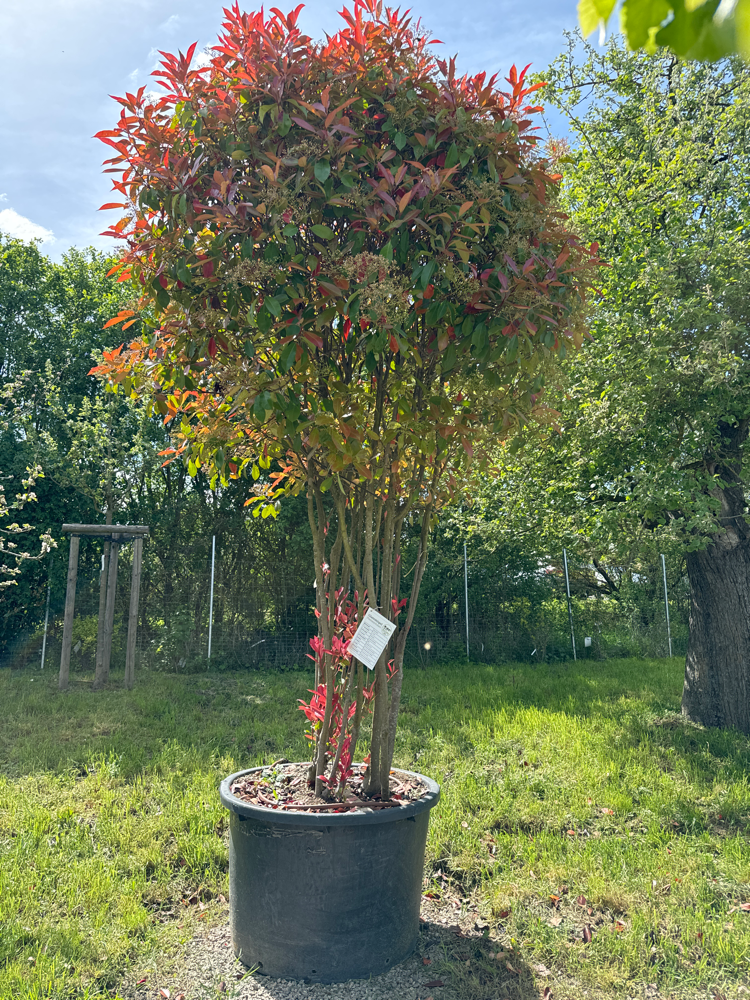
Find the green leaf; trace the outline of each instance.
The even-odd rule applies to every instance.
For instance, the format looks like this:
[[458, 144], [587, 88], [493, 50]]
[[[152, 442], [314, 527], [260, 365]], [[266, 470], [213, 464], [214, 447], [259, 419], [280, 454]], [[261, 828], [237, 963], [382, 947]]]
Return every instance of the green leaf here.
[[470, 147], [470, 148], [461, 151], [459, 159], [462, 167], [466, 166], [474, 154], [474, 149]]
[[264, 307], [266, 307], [273, 317], [279, 318], [281, 314], [281, 306], [275, 297], [268, 297], [264, 299]]
[[654, 32], [670, 14], [671, 7], [667, 0], [625, 0], [621, 10], [621, 26], [629, 47], [634, 50], [643, 47], [652, 46]]
[[297, 346], [297, 342], [293, 340], [288, 343], [281, 352], [279, 359], [279, 364], [282, 372], [286, 374], [294, 366]]
[[266, 333], [270, 329], [273, 324], [273, 318], [265, 303], [257, 315], [257, 325], [261, 332]]
[[508, 343], [508, 347], [506, 353], [506, 358], [509, 363], [511, 363], [515, 361], [517, 355], [519, 343], [518, 336], [514, 335]]
[[447, 153], [445, 161], [445, 167], [450, 168], [456, 165], [459, 161], [459, 153], [455, 142], [453, 142]]
[[258, 112], [260, 123], [262, 124], [266, 115], [268, 112], [276, 109], [276, 104], [269, 104], [267, 105], [261, 105]]
[[323, 239], [329, 240], [334, 238], [334, 231], [327, 226], [322, 224], [318, 224], [311, 227], [311, 231], [317, 236]]
[[321, 183], [325, 183], [331, 172], [330, 162], [326, 160], [317, 160], [314, 166], [314, 174], [317, 180]]
[[422, 290], [426, 289], [435, 270], [436, 266], [436, 260], [431, 260], [422, 267], [420, 283]]
[[584, 39], [607, 21], [615, 5], [615, 0], [579, 0], [578, 7], [579, 22]]
[[169, 304], [170, 300], [170, 296], [166, 289], [160, 287], [156, 295], [156, 301], [158, 305], [161, 309], [165, 309]]
[[255, 353], [255, 349], [252, 341], [245, 341], [243, 346], [243, 350], [246, 356], [250, 359], [254, 358]]
[[446, 373], [453, 369], [457, 360], [457, 356], [455, 344], [451, 343], [446, 350], [441, 360], [441, 372]]
[[408, 139], [406, 135], [400, 132], [397, 132], [393, 140], [394, 144], [399, 151], [402, 150], [407, 143]]
[[256, 397], [253, 406], [253, 413], [256, 419], [260, 421], [264, 420], [266, 412], [269, 408], [270, 397], [268, 391], [264, 391]]
[[282, 234], [286, 237], [290, 237], [296, 235], [298, 231], [298, 227], [293, 223], [289, 223], [284, 226], [282, 230]]

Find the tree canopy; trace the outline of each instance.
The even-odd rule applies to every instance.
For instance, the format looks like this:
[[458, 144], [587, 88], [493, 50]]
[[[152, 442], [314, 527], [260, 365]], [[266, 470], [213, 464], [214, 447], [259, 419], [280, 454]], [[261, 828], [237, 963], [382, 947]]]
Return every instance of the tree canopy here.
[[[595, 246], [584, 248], [547, 195], [556, 182], [536, 147], [528, 98], [538, 88], [512, 69], [507, 93], [484, 75], [458, 77], [453, 64], [431, 56], [427, 37], [404, 16], [371, 0], [342, 12], [346, 27], [317, 46], [297, 28], [297, 13], [245, 14], [232, 7], [208, 68], [190, 69], [192, 54], [166, 57], [158, 74], [168, 92], [154, 104], [142, 92], [126, 96], [118, 126], [99, 135], [116, 150], [110, 162], [127, 213], [111, 232], [128, 243], [119, 274], [142, 291], [141, 307], [118, 315], [125, 328], [140, 316], [146, 331], [97, 369], [128, 393], [146, 392], [174, 426], [177, 448], [192, 470], [207, 467], [224, 481], [249, 471], [257, 482], [273, 460], [270, 483], [252, 498], [267, 517], [282, 494], [307, 490], [315, 554], [322, 648], [330, 652], [338, 614], [337, 591], [351, 579], [358, 594], [360, 618], [367, 603], [398, 619], [400, 530], [408, 518], [420, 522], [421, 540], [404, 624], [396, 637], [389, 709], [385, 660], [377, 667], [371, 772], [376, 787], [386, 791], [398, 708], [403, 650], [424, 570], [430, 521], [443, 502], [460, 491], [469, 468], [489, 465], [492, 445], [528, 420], [548, 417], [541, 398], [548, 361], [582, 341], [585, 292], [598, 263]], [[330, 660], [320, 668], [332, 704], [334, 671]], [[323, 495], [330, 497], [337, 530], [328, 533]], [[321, 777], [329, 716], [322, 723], [318, 764]]]

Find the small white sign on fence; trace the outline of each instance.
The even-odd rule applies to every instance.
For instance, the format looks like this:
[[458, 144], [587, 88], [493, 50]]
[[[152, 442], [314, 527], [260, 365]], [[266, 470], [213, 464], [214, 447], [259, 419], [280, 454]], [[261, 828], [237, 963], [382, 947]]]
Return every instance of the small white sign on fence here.
[[592, 638], [590, 637], [585, 637], [584, 639], [584, 643], [585, 647], [591, 647], [592, 643]]
[[396, 625], [373, 609], [369, 608], [348, 645], [348, 652], [359, 660], [369, 669], [374, 669], [382, 653], [396, 628]]

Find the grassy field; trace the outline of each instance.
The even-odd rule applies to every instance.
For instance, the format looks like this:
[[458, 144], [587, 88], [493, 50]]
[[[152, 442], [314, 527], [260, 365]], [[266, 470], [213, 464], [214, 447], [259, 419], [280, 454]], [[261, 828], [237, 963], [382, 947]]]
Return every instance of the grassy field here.
[[[682, 663], [628, 660], [533, 667], [461, 665], [408, 673], [396, 762], [435, 777], [443, 786], [443, 800], [432, 815], [427, 864], [431, 904], [448, 912], [472, 912], [488, 925], [460, 961], [447, 952], [443, 974], [465, 1000], [539, 997], [550, 983], [555, 997], [740, 997], [750, 992], [750, 788], [750, 740], [732, 732], [701, 730], [678, 717]], [[76, 677], [69, 692], [59, 695], [50, 675], [0, 673], [0, 998], [114, 997], [123, 978], [192, 937], [200, 926], [226, 918], [227, 873], [226, 820], [217, 795], [218, 780], [231, 771], [276, 757], [304, 757], [303, 718], [295, 706], [311, 682], [307, 674], [141, 675], [134, 691], [90, 692], [90, 679]]]

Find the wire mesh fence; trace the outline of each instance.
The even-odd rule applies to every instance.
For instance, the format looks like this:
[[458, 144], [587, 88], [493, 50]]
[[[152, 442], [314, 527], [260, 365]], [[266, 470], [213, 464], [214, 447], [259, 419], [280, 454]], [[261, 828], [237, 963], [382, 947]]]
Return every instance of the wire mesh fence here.
[[[298, 669], [308, 664], [309, 640], [316, 634], [315, 596], [308, 552], [302, 548], [283, 559], [259, 559], [229, 536], [216, 537], [214, 558], [211, 537], [196, 541], [188, 560], [183, 552], [170, 566], [164, 555], [145, 544], [136, 652], [136, 671], [141, 668], [174, 672], [247, 669]], [[468, 658], [487, 663], [526, 661], [542, 663], [573, 658], [565, 582], [559, 567], [537, 565], [530, 571], [505, 570], [489, 560], [470, 556], [464, 566], [463, 551], [452, 563], [438, 562], [431, 579], [428, 573], [406, 647], [406, 663], [422, 668], [438, 662], [463, 661]], [[618, 595], [573, 593], [570, 603], [578, 657], [599, 659], [622, 656], [666, 656], [668, 644], [661, 561], [656, 557], [620, 587]], [[43, 645], [45, 671], [59, 668], [65, 596], [66, 547], [53, 554], [57, 567], [49, 576], [50, 609], [45, 641], [44, 600], [40, 600], [27, 625], [5, 639], [0, 665], [13, 668], [41, 668]], [[89, 674], [95, 668], [103, 542], [85, 537], [81, 542], [70, 671]], [[111, 664], [113, 671], [124, 670], [132, 547], [125, 544], [120, 553]], [[688, 586], [683, 575], [673, 579], [669, 596], [673, 654], [685, 654], [688, 634]]]

